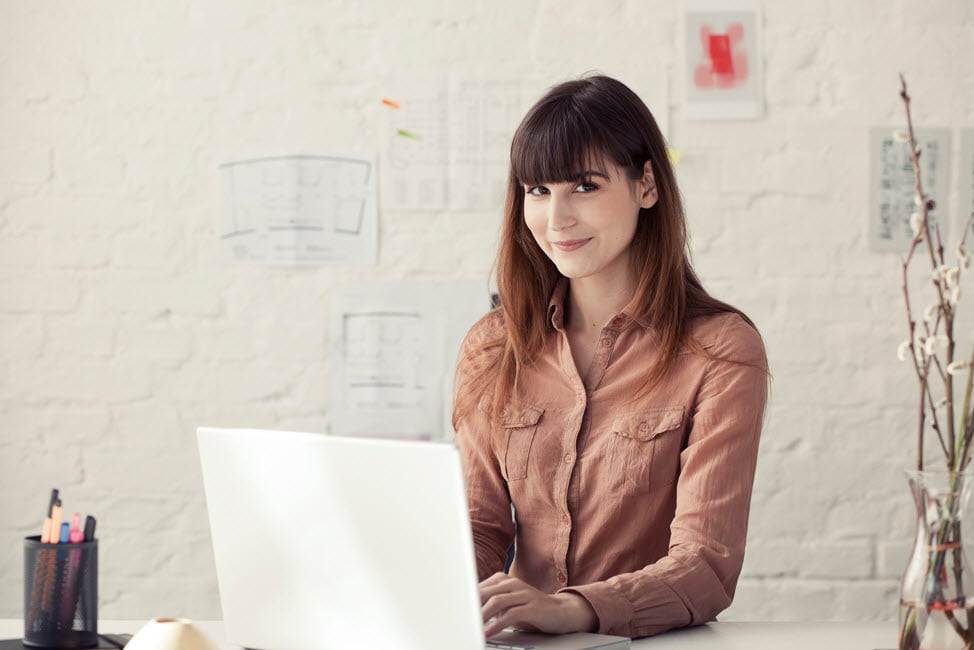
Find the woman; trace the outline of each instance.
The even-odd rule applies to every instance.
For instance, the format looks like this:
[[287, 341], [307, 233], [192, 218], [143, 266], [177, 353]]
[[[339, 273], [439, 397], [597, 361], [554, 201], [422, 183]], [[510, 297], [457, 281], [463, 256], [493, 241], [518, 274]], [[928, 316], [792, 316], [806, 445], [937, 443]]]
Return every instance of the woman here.
[[[505, 218], [496, 268], [500, 305], [473, 327], [466, 339], [457, 372], [454, 424], [464, 463], [487, 637], [509, 626], [556, 633], [591, 631], [635, 637], [710, 621], [731, 602], [743, 558], [749, 504], [767, 389], [767, 362], [759, 334], [744, 314], [707, 294], [689, 263], [683, 208], [663, 138], [649, 110], [631, 90], [612, 78], [593, 76], [555, 86], [527, 114], [513, 138]], [[516, 550], [509, 574], [502, 573], [511, 543]]]

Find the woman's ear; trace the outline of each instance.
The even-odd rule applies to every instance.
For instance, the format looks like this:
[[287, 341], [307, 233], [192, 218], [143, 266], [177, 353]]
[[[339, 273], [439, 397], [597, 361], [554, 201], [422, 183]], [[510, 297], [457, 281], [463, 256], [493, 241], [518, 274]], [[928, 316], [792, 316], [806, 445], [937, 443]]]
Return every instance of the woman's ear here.
[[638, 201], [640, 208], [649, 208], [655, 205], [658, 200], [658, 194], [651, 160], [647, 160], [644, 165], [642, 178], [638, 181]]

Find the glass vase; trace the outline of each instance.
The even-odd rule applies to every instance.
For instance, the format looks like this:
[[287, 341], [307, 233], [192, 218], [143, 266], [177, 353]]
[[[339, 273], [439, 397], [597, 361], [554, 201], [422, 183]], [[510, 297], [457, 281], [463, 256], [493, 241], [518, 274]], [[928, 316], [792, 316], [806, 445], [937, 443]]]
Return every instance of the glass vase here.
[[899, 634], [899, 650], [974, 650], [974, 597], [968, 602], [967, 591], [974, 589], [974, 578], [966, 558], [962, 530], [962, 516], [970, 495], [974, 472], [908, 471], [907, 476], [916, 508], [916, 533], [913, 548], [900, 583]]

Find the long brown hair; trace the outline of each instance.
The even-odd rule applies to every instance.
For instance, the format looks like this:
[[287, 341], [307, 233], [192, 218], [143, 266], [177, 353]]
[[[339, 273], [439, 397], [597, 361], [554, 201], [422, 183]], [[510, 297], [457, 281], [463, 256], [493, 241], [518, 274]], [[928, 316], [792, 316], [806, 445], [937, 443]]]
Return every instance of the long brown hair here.
[[630, 256], [638, 286], [626, 311], [630, 316], [649, 323], [659, 338], [661, 352], [658, 362], [648, 370], [644, 390], [663, 378], [684, 344], [699, 349], [687, 336], [687, 322], [696, 316], [720, 312], [741, 312], [707, 294], [692, 267], [688, 252], [685, 213], [663, 136], [649, 109], [625, 84], [605, 76], [588, 76], [554, 86], [530, 109], [513, 136], [504, 220], [496, 264], [496, 276], [504, 327], [503, 336], [468, 352], [467, 363], [473, 365], [462, 386], [458, 385], [455, 417], [486, 398], [488, 404], [505, 404], [514, 392], [520, 369], [540, 352], [552, 327], [547, 320], [547, 305], [561, 274], [535, 241], [524, 221], [524, 185], [576, 181], [577, 172], [608, 161], [622, 167], [633, 181], [642, 177], [646, 161], [651, 162], [659, 200], [650, 208], [640, 210]]

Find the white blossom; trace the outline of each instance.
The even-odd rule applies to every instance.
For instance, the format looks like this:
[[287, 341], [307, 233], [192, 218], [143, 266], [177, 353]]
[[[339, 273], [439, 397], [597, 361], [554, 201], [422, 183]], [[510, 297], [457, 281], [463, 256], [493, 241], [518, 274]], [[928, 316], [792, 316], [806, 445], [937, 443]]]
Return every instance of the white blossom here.
[[933, 303], [926, 308], [924, 312], [924, 320], [929, 321], [933, 320], [937, 315], [939, 311], [940, 307], [939, 303]]
[[950, 267], [946, 265], [941, 265], [932, 270], [932, 278], [936, 281], [943, 279], [947, 279], [950, 271]]
[[926, 343], [926, 338], [922, 333], [917, 332], [915, 336], [914, 345], [916, 350], [918, 350], [922, 353], [925, 349]]
[[956, 375], [961, 373], [968, 368], [970, 364], [967, 360], [959, 360], [948, 364], [947, 369], [947, 373], [952, 375]]
[[907, 143], [909, 140], [909, 133], [903, 130], [897, 129], [892, 132], [892, 137], [895, 142], [903, 143]]
[[914, 236], [917, 236], [920, 232], [923, 225], [923, 215], [918, 212], [913, 212], [910, 216], [909, 223]]
[[949, 339], [943, 335], [934, 335], [927, 338], [924, 343], [924, 348], [927, 355], [934, 355], [938, 349], [945, 349], [949, 343]]
[[897, 356], [900, 361], [905, 361], [910, 351], [910, 340], [906, 340], [901, 342], [897, 349]]
[[949, 301], [952, 306], [956, 306], [959, 302], [961, 298], [961, 287], [958, 283], [951, 288], [949, 297]]
[[935, 408], [941, 408], [946, 406], [948, 402], [947, 398], [943, 397], [935, 404]]
[[925, 202], [924, 197], [920, 194], [918, 193], [914, 195], [914, 204], [919, 207], [919, 206], [923, 206]]
[[960, 274], [960, 269], [956, 266], [947, 268], [944, 272], [944, 278], [950, 286], [956, 285]]

